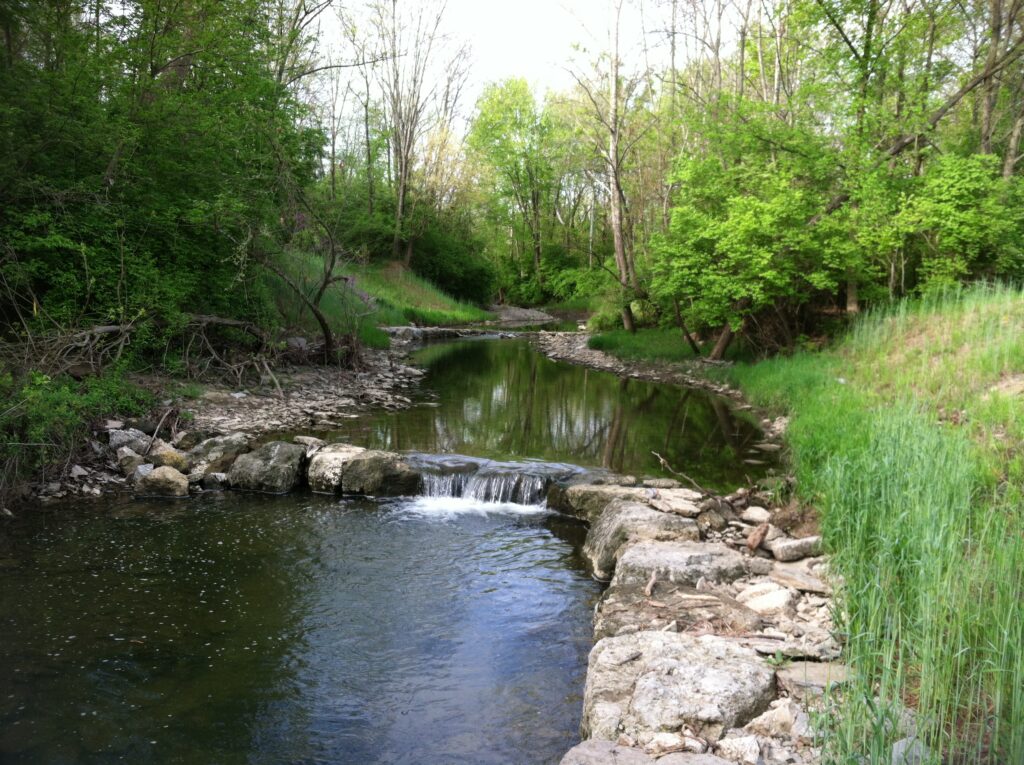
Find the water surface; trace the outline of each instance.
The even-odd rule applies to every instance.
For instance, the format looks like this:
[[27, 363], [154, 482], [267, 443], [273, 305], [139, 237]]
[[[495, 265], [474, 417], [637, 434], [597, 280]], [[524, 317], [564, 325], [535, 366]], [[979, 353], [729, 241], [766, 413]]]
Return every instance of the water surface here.
[[546, 358], [524, 340], [466, 340], [428, 346], [412, 358], [427, 370], [421, 387], [429, 399], [413, 409], [361, 417], [331, 434], [331, 439], [387, 450], [464, 454], [504, 460], [532, 458], [599, 468], [640, 476], [669, 476], [652, 452], [662, 455], [674, 469], [684, 472], [709, 489], [731, 490], [762, 473], [771, 458], [752, 448], [763, 436], [753, 420], [742, 413], [736, 413], [727, 399], [698, 390], [629, 379]]
[[533, 506], [483, 504], [454, 498], [407, 499], [384, 502], [226, 494], [173, 504], [130, 504], [109, 513], [92, 509], [56, 517], [38, 514], [8, 526], [0, 545], [0, 757], [4, 763], [430, 763], [554, 763], [576, 740], [593, 601], [599, 592], [575, 552], [582, 530]]

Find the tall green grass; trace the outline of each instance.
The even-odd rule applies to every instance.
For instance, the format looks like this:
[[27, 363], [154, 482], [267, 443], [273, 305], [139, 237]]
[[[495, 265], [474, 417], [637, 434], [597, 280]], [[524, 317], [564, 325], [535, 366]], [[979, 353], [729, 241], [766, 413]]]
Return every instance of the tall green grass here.
[[[837, 617], [855, 679], [845, 693], [824, 748], [829, 762], [890, 763], [892, 743], [914, 732], [930, 747], [933, 763], [1024, 763], [1024, 509], [1021, 502], [1020, 448], [1024, 395], [1010, 385], [1024, 370], [1024, 294], [1010, 287], [981, 287], [893, 305], [864, 317], [834, 350], [736, 367], [728, 373], [756, 403], [788, 410], [792, 416], [788, 437], [800, 495], [820, 509], [824, 537], [840, 582]], [[913, 712], [914, 728], [902, 724], [907, 710]]]

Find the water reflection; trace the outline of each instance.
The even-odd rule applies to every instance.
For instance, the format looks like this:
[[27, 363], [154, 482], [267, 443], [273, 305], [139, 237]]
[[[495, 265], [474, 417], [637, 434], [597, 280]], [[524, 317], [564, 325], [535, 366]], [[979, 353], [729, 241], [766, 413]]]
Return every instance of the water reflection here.
[[347, 440], [380, 449], [466, 454], [501, 459], [537, 458], [642, 475], [665, 475], [652, 451], [660, 453], [674, 466], [713, 488], [730, 488], [757, 470], [741, 461], [761, 435], [752, 421], [731, 411], [727, 400], [699, 391], [629, 379], [549, 360], [521, 341], [466, 341], [427, 347], [415, 359], [429, 370], [423, 385], [436, 396], [431, 402], [408, 411], [367, 416], [351, 422], [332, 436], [337, 440]]

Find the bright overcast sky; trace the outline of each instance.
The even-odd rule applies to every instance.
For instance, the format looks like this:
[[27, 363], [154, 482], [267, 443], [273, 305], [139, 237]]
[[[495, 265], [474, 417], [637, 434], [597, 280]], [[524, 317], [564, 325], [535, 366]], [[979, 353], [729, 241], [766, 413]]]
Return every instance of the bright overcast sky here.
[[[547, 90], [562, 90], [571, 86], [573, 81], [567, 69], [574, 57], [573, 46], [578, 44], [591, 51], [606, 50], [609, 15], [607, 0], [448, 0], [444, 27], [454, 35], [471, 42], [473, 59], [466, 99], [472, 104], [485, 83], [516, 76], [525, 77], [540, 97]], [[624, 3], [621, 22], [622, 58], [638, 53], [636, 45], [629, 42], [639, 40], [641, 25], [640, 2]], [[644, 20], [648, 26], [656, 24], [649, 1]]]
[[[548, 90], [566, 90], [574, 84], [569, 69], [574, 61], [585, 66], [597, 53], [607, 49], [609, 15], [608, 0], [447, 0], [442, 30], [453, 39], [470, 43], [472, 62], [462, 104], [463, 113], [470, 112], [485, 84], [513, 77], [525, 77], [539, 98]], [[650, 44], [656, 48], [664, 38], [664, 25], [652, 0], [627, 0], [623, 7], [620, 26], [620, 56], [627, 65], [641, 63], [641, 29], [646, 27]], [[324, 29], [329, 41], [336, 35], [336, 20], [324, 19]], [[573, 47], [578, 45], [595, 55], [576, 54]], [[650, 57], [659, 57], [659, 51], [651, 50]], [[667, 58], [662, 45], [661, 57]], [[413, 5], [417, 0], [405, 0]]]

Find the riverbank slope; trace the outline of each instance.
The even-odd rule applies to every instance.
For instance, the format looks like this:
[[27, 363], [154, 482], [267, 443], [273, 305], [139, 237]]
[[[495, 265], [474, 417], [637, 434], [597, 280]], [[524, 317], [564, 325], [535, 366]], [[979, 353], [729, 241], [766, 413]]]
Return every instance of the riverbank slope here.
[[737, 385], [754, 404], [789, 415], [788, 452], [796, 478], [796, 499], [820, 510], [825, 544], [841, 582], [839, 629], [846, 634], [846, 658], [855, 674], [827, 747], [838, 760], [860, 755], [871, 762], [890, 762], [894, 743], [915, 735], [925, 762], [1024, 762], [1024, 575], [1024, 455], [1024, 293], [1007, 287], [982, 287], [894, 305], [864, 317], [832, 349], [710, 371], [715, 378]]

